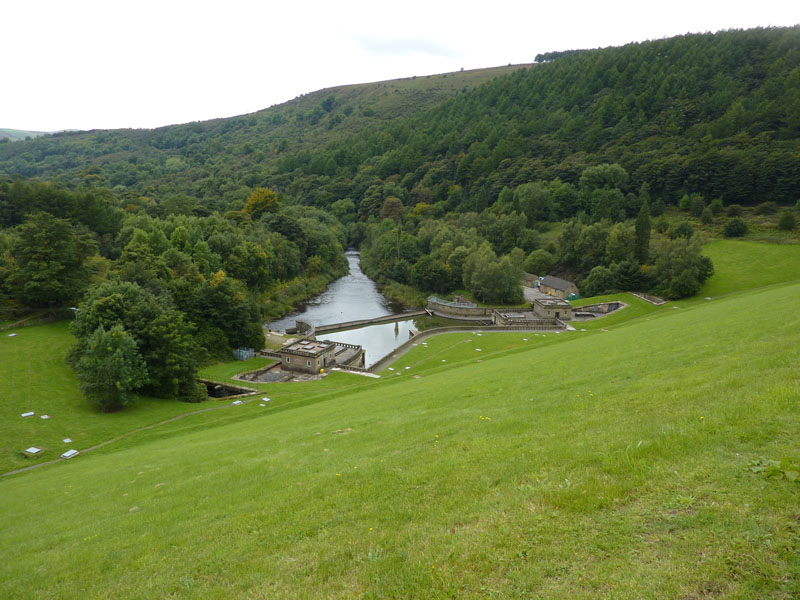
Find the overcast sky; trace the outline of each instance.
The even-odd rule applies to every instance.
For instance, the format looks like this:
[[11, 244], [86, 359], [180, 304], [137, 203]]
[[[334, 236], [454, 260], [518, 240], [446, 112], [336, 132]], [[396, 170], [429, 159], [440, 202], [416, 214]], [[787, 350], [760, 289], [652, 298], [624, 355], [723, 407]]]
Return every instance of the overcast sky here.
[[157, 126], [238, 115], [258, 110], [325, 87], [533, 61], [536, 54], [556, 50], [603, 47], [694, 32], [763, 26], [788, 26], [800, 22], [800, 2], [775, 0], [710, 2], [702, 0], [662, 2], [605, 0], [444, 2], [408, 0], [393, 2], [344, 0], [320, 2], [315, 0], [271, 2], [180, 0], [5, 0], [0, 7], [0, 127], [39, 131]]

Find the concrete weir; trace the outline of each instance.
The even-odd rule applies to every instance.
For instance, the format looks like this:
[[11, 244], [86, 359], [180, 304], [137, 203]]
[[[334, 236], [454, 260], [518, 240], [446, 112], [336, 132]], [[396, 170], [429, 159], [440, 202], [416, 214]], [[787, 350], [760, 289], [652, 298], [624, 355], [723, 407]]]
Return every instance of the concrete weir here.
[[[316, 334], [356, 328], [366, 326], [384, 323], [399, 321], [430, 314], [428, 310], [421, 310], [372, 318], [325, 325], [317, 325], [314, 328]], [[285, 329], [287, 334], [293, 334], [297, 333], [297, 327]]]

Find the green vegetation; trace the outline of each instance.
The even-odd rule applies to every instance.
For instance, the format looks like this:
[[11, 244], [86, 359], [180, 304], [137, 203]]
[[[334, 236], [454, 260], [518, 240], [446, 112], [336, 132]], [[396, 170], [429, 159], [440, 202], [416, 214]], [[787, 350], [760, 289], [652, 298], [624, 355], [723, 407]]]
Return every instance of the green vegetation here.
[[783, 282], [800, 280], [800, 244], [766, 244], [748, 241], [719, 240], [709, 243], [703, 250], [715, 264], [715, 273], [701, 289], [698, 296], [702, 297], [709, 296], [714, 297]]
[[[303, 95], [291, 101], [248, 115], [145, 130], [78, 131], [62, 132], [23, 142], [0, 144], [0, 173], [55, 180], [71, 186], [90, 181], [120, 190], [134, 191], [133, 198], [145, 197], [155, 204], [166, 207], [180, 205], [198, 210], [208, 207], [222, 211], [241, 207], [255, 186], [268, 186], [286, 193], [287, 189], [267, 180], [273, 167], [288, 157], [303, 160], [309, 153], [334, 141], [348, 138], [432, 108], [441, 102], [522, 67], [516, 65], [364, 84], [339, 86]], [[303, 186], [297, 193], [313, 193], [313, 189]]]
[[46, 135], [47, 132], [20, 130], [5, 128], [0, 128], [0, 143], [4, 143], [23, 140], [40, 136], [42, 135]]
[[[489, 590], [500, 597], [602, 595], [626, 598], [700, 596], [792, 598], [800, 593], [796, 511], [797, 483], [790, 480], [800, 452], [794, 381], [800, 343], [800, 287], [796, 283], [733, 296], [609, 330], [529, 337], [518, 334], [437, 336], [404, 356], [395, 374], [376, 380], [340, 374], [301, 386], [329, 388], [312, 404], [293, 391], [297, 405], [247, 405], [191, 417], [124, 441], [113, 449], [3, 481], [0, 510], [15, 517], [0, 524], [2, 594], [95, 597], [189, 595], [208, 597], [454, 596], [479, 598]], [[779, 321], [764, 306], [782, 306]], [[356, 379], [361, 390], [344, 388]]]
[[263, 348], [262, 317], [285, 311], [294, 303], [319, 290], [347, 269], [343, 249], [345, 236], [336, 218], [321, 210], [281, 206], [274, 191], [257, 187], [241, 210], [204, 217], [184, 215], [152, 216], [99, 187], [73, 191], [37, 181], [0, 182], [0, 224], [8, 228], [0, 231], [0, 314], [11, 322], [37, 307], [47, 307], [55, 316], [69, 306], [76, 312], [72, 330], [78, 341], [68, 358], [78, 371], [81, 389], [95, 406], [107, 412], [126, 406], [130, 392], [197, 402], [205, 398], [205, 390], [195, 384], [197, 367], [212, 360], [228, 359], [236, 347]]
[[[3, 374], [4, 395], [3, 412], [3, 425], [0, 429], [0, 473], [57, 458], [63, 452], [72, 447], [83, 449], [108, 440], [118, 435], [214, 404], [212, 400], [200, 406], [166, 401], [162, 399], [139, 397], [122, 412], [109, 414], [97, 412], [80, 394], [75, 373], [64, 360], [68, 350], [76, 341], [68, 332], [69, 322], [63, 322], [4, 331], [0, 337], [0, 370]], [[45, 449], [40, 456], [24, 458], [21, 451], [32, 445], [36, 445]], [[21, 418], [20, 414], [30, 411], [37, 413], [33, 417]], [[63, 438], [71, 438], [74, 444], [64, 444]], [[52, 418], [45, 420], [40, 418], [44, 413]], [[12, 333], [17, 333], [16, 337], [7, 337]]]
[[[521, 304], [520, 281], [525, 268], [576, 280], [584, 296], [642, 290], [674, 300], [696, 296], [714, 272], [714, 261], [700, 252], [707, 235], [794, 241], [793, 208], [800, 185], [794, 163], [800, 138], [793, 108], [800, 100], [799, 26], [693, 35], [593, 51], [547, 53], [538, 64], [323, 90], [251, 115], [153, 130], [70, 132], [0, 146], [0, 316], [8, 322], [36, 308], [80, 307], [71, 362], [80, 367], [82, 387], [105, 411], [125, 405], [125, 391], [198, 401], [203, 393], [194, 383], [197, 367], [228, 358], [234, 347], [263, 347], [261, 320], [281, 314], [346, 270], [343, 247], [360, 246], [365, 271], [395, 297], [416, 301], [430, 293], [446, 295], [462, 289], [481, 303]], [[91, 351], [90, 336], [107, 337], [114, 330], [117, 342], [115, 358]], [[90, 375], [103, 371], [117, 373], [112, 386]], [[43, 175], [49, 182], [22, 178]]]

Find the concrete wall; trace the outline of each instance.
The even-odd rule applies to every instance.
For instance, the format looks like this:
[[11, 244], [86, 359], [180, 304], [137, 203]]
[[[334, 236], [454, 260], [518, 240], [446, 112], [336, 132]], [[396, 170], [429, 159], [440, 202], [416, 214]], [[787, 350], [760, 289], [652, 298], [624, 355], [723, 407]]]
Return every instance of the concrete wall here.
[[428, 309], [435, 315], [447, 318], [462, 318], [483, 319], [481, 318], [491, 319], [494, 309], [487, 307], [479, 307], [459, 306], [451, 304], [440, 303], [433, 300], [429, 300], [428, 305]]
[[436, 328], [423, 331], [411, 338], [383, 357], [368, 369], [371, 372], [377, 372], [392, 363], [405, 351], [413, 345], [419, 343], [426, 338], [445, 333], [481, 331], [479, 332], [538, 331], [562, 331], [567, 328], [566, 324], [558, 320], [553, 319], [531, 326], [453, 326]]

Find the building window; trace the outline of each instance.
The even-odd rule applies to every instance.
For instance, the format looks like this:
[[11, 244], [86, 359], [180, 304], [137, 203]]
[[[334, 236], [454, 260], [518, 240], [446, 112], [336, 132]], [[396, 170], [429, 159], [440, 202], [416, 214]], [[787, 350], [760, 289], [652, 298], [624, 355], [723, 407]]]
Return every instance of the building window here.
[[310, 367], [311, 367], [311, 362], [309, 359], [307, 362], [307, 366]]
[[290, 363], [291, 361], [290, 357], [287, 356], [286, 359], [286, 363]]

